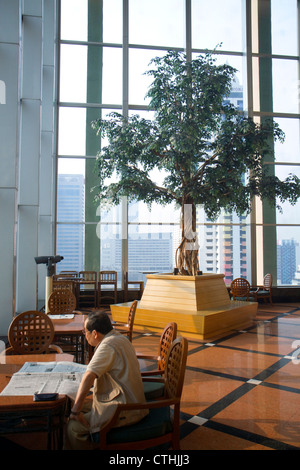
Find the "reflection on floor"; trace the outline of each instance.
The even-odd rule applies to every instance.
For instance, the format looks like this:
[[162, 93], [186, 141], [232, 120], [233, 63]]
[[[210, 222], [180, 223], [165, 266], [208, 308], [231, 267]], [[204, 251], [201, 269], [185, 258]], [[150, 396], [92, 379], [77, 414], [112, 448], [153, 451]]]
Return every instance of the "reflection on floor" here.
[[[260, 304], [255, 322], [251, 327], [244, 331], [237, 331], [220, 339], [211, 339], [208, 343], [189, 337], [189, 351], [181, 409], [182, 418], [181, 433], [181, 450], [258, 450], [277, 449], [281, 450], [300, 449], [300, 303], [291, 304]], [[157, 350], [159, 336], [140, 336], [136, 334], [133, 341], [135, 348], [143, 352]], [[299, 349], [299, 359], [297, 359], [297, 349]]]
[[[300, 450], [300, 318], [300, 302], [291, 304], [260, 304], [254, 324], [245, 331], [235, 331], [223, 338], [211, 338], [208, 342], [201, 341], [194, 337], [189, 337], [189, 352], [181, 408], [181, 451], [196, 450]], [[149, 354], [157, 354], [160, 333], [145, 334], [135, 331], [133, 341], [136, 350]], [[39, 439], [24, 435], [21, 439], [13, 439], [27, 448], [38, 449], [43, 445]], [[296, 356], [299, 348], [299, 360]]]

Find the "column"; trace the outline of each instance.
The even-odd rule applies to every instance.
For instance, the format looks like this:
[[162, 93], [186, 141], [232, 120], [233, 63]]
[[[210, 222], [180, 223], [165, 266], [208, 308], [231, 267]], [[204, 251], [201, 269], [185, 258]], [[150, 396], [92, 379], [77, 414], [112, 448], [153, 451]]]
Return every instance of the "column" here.
[[18, 165], [18, 142], [19, 112], [19, 58], [20, 50], [19, 39], [21, 19], [19, 5], [19, 0], [0, 0], [0, 89], [0, 211], [0, 271], [1, 275], [0, 292], [0, 336], [5, 336], [12, 318], [15, 306], [15, 271], [16, 249], [16, 218], [17, 186], [16, 169]]

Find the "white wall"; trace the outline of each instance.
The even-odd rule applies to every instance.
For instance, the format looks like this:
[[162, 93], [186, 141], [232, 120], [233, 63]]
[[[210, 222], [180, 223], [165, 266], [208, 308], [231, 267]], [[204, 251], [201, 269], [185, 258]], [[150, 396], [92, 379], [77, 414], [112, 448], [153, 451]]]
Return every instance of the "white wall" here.
[[55, 142], [54, 138], [55, 120], [54, 106], [56, 13], [56, 0], [0, 0], [0, 81], [5, 83], [5, 102], [0, 100], [0, 299], [0, 335], [5, 335], [15, 312], [38, 308], [38, 298], [43, 299], [46, 269], [44, 265], [36, 266], [34, 256], [54, 254], [53, 220], [54, 214], [53, 194]]

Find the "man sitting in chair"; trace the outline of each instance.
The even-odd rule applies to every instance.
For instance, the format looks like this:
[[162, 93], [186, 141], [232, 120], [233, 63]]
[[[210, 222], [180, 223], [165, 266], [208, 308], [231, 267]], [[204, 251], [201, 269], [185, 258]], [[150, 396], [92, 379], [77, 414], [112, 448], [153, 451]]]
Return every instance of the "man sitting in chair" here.
[[[90, 449], [94, 448], [92, 434], [99, 432], [101, 428], [110, 418], [114, 414], [116, 406], [120, 403], [126, 403], [145, 402], [144, 391], [139, 365], [134, 348], [127, 337], [114, 330], [107, 314], [95, 311], [89, 314], [85, 323], [85, 335], [89, 344], [95, 347], [95, 351], [80, 384], [71, 412], [67, 428], [66, 443], [66, 449]], [[120, 415], [118, 426], [130, 424], [137, 422], [147, 414], [148, 410], [137, 410]], [[93, 399], [86, 399], [93, 385]]]

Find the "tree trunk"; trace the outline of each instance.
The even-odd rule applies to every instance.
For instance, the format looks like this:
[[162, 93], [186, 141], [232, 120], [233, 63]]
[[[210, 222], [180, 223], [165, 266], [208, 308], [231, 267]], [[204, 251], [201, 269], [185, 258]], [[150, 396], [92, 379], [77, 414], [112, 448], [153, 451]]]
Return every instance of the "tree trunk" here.
[[180, 274], [185, 275], [196, 275], [198, 270], [198, 252], [199, 248], [196, 227], [196, 207], [194, 204], [193, 199], [189, 197], [184, 197], [181, 209], [181, 224], [182, 238], [180, 244], [176, 250], [175, 259], [176, 266]]

